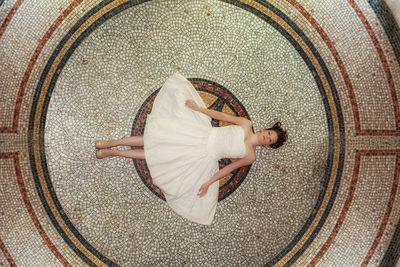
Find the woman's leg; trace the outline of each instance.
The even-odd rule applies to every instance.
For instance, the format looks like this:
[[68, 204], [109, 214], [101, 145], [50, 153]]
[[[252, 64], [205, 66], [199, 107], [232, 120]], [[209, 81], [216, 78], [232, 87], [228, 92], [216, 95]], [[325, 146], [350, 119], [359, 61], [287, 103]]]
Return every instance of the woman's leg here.
[[99, 149], [112, 147], [119, 146], [143, 146], [144, 144], [143, 140], [143, 136], [132, 136], [130, 137], [124, 138], [117, 140], [97, 140], [95, 143], [96, 148]]
[[111, 156], [117, 156], [129, 158], [140, 159], [145, 159], [144, 149], [121, 150], [104, 149], [101, 149], [97, 151], [96, 152], [96, 157], [100, 159], [103, 158]]

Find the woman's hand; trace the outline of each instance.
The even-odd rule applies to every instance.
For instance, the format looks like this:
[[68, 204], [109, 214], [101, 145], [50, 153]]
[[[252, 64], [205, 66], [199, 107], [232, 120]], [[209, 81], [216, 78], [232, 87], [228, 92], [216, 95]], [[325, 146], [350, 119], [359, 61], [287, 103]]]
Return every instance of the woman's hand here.
[[200, 187], [199, 191], [198, 196], [203, 197], [207, 192], [210, 185], [207, 181], [206, 183], [205, 183]]
[[199, 107], [194, 100], [186, 100], [185, 103], [190, 109], [197, 111], [199, 110]]

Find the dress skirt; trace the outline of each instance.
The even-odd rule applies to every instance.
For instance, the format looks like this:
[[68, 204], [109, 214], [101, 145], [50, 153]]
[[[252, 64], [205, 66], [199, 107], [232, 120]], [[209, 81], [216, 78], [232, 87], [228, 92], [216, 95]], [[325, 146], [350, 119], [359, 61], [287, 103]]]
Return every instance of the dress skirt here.
[[168, 205], [178, 214], [194, 222], [208, 225], [212, 223], [216, 209], [218, 198], [219, 182], [213, 183], [202, 198], [197, 195], [201, 185], [209, 180], [218, 170], [218, 160], [207, 149], [212, 128], [210, 117], [200, 112], [191, 110], [184, 102], [188, 99], [193, 99], [200, 107], [207, 107], [191, 83], [178, 72], [167, 79], [155, 99], [151, 112], [147, 118], [144, 133], [144, 151], [148, 167], [154, 184], [159, 187], [164, 194]]

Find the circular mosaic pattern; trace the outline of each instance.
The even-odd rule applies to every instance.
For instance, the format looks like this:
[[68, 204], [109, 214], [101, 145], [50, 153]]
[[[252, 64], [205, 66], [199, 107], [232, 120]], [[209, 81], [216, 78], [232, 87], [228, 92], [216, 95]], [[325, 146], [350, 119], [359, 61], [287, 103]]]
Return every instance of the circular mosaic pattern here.
[[[400, 165], [399, 135], [400, 131], [400, 109], [398, 104], [400, 39], [389, 13], [379, 1], [359, 0], [332, 1], [328, 3], [294, 0], [168, 0], [36, 1], [0, 1], [0, 82], [2, 105], [0, 136], [1, 175], [5, 177], [0, 185], [1, 197], [0, 228], [0, 264], [35, 266], [79, 265], [102, 266], [198, 266], [298, 266], [364, 266], [371, 265], [392, 266], [398, 257], [400, 202], [398, 197]], [[130, 159], [119, 158], [95, 159], [94, 139], [115, 139], [130, 135], [145, 126], [132, 125], [132, 119], [141, 114], [141, 107], [163, 83], [165, 79], [177, 71], [188, 77], [200, 77], [194, 80], [208, 107], [234, 114], [242, 107], [229, 105], [228, 95], [210, 93], [219, 90], [223, 84], [245, 106], [256, 130], [268, 127], [279, 119], [289, 131], [289, 141], [279, 150], [256, 148], [257, 159], [247, 173], [246, 179], [239, 180], [235, 173], [220, 182], [220, 200], [213, 224], [207, 227], [189, 222], [175, 213], [142, 183], [140, 171]], [[221, 167], [230, 161], [224, 158]], [[352, 253], [344, 253], [351, 246]]]
[[[398, 91], [400, 87], [400, 33], [382, 1], [362, 0], [326, 1], [282, 0], [108, 0], [92, 1], [72, 0], [0, 1], [0, 86], [2, 111], [0, 117], [1, 198], [0, 227], [0, 265], [45, 266], [116, 266], [264, 266], [368, 266], [394, 266], [399, 255], [400, 241], [400, 201], [398, 197], [400, 173], [400, 114]], [[193, 224], [171, 212], [166, 203], [150, 192], [142, 182], [131, 160], [119, 158], [95, 159], [93, 144], [95, 139], [121, 138], [132, 133], [132, 122], [144, 101], [176, 70], [188, 77], [198, 77], [224, 85], [243, 103], [257, 129], [268, 127], [279, 119], [289, 131], [289, 141], [279, 150], [257, 149], [257, 158], [240, 187], [219, 204], [213, 224], [209, 228]]]
[[[218, 232], [247, 232], [259, 228], [258, 239], [242, 239], [235, 235], [223, 238], [236, 249], [225, 252], [225, 260], [235, 264], [241, 260], [230, 253], [242, 247], [250, 254], [258, 250], [260, 255], [253, 260], [259, 264], [278, 260], [292, 250], [302, 248], [296, 244], [302, 239], [311, 240], [321, 227], [335, 197], [334, 189], [340, 181], [343, 143], [340, 105], [330, 75], [317, 51], [303, 33], [293, 25], [294, 31], [285, 30], [286, 24], [277, 24], [269, 19], [282, 13], [271, 5], [266, 18], [250, 8], [214, 1], [209, 12], [202, 12], [205, 3], [188, 2], [186, 6], [177, 1], [167, 2], [175, 7], [165, 14], [165, 2], [150, 2], [139, 5], [131, 0], [125, 5], [116, 6], [102, 1], [107, 12], [96, 12], [103, 7], [99, 6], [83, 17], [99, 16], [96, 23], [90, 24], [83, 19], [76, 24], [60, 43], [49, 60], [37, 88], [35, 103], [32, 108], [30, 129], [31, 147], [31, 160], [38, 163], [35, 170], [38, 187], [44, 190], [42, 200], [57, 229], [67, 241], [78, 240], [84, 249], [83, 259], [94, 257], [107, 264], [114, 263], [106, 255], [117, 257], [135, 252], [139, 254], [136, 245], [118, 237], [132, 233], [132, 226], [139, 232], [152, 225], [162, 228], [157, 238], [147, 240], [160, 246], [169, 240], [171, 219], [176, 230], [185, 232], [186, 255], [195, 244], [190, 239], [191, 233], [201, 235], [207, 244], [212, 244]], [[131, 166], [133, 161], [115, 158], [100, 161], [94, 159], [93, 143], [95, 139], [120, 138], [132, 130], [131, 120], [149, 96], [177, 69], [186, 77], [197, 77], [226, 86], [244, 105], [258, 129], [270, 127], [278, 118], [289, 131], [291, 138], [280, 150], [257, 149], [257, 161], [248, 173], [251, 183], [246, 181], [225, 201], [219, 203], [213, 226], [202, 235], [197, 225], [190, 224], [145, 193], [137, 173]], [[114, 247], [103, 247], [102, 233], [111, 233], [107, 236]], [[227, 112], [240, 110], [240, 106], [228, 100], [232, 107], [222, 111]], [[206, 259], [211, 263], [207, 253], [198, 256], [199, 263]], [[240, 18], [238, 28], [230, 28], [231, 20], [236, 21]], [[264, 240], [275, 240], [275, 244], [265, 245]], [[196, 20], [206, 22], [198, 29]], [[224, 99], [229, 98], [226, 92], [220, 91]], [[119, 225], [118, 231], [114, 228], [116, 217]], [[280, 43], [279, 50], [274, 49], [274, 43]], [[102, 224], [98, 223], [103, 218], [109, 218]], [[258, 40], [271, 40], [267, 44]], [[310, 161], [315, 168], [310, 169]], [[139, 261], [146, 262], [142, 256]]]
[[[203, 79], [188, 78], [200, 95], [208, 108], [236, 116], [245, 117], [250, 120], [250, 119], [244, 107], [235, 96], [225, 88], [217, 83], [208, 81]], [[219, 201], [224, 199], [236, 190], [236, 189], [244, 180], [251, 166], [245, 166], [234, 171], [219, 181]], [[138, 113], [135, 118], [132, 129], [131, 136], [138, 136], [143, 135], [147, 116], [151, 111], [153, 103], [160, 89], [151, 94], [142, 105]], [[133, 160], [137, 171], [141, 179], [152, 192], [165, 201], [165, 198], [163, 193], [157, 186], [152, 183], [152, 179], [145, 160]], [[231, 159], [226, 158], [219, 160], [219, 168], [221, 169], [233, 162]], [[211, 123], [213, 127], [217, 127], [225, 125], [227, 123], [212, 119]]]

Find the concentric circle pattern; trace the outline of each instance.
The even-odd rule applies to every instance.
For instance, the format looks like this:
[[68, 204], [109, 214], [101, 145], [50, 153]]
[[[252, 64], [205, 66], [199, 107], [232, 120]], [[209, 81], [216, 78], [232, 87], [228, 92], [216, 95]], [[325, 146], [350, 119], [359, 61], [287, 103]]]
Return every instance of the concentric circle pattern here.
[[[176, 0], [32, 1], [0, 1], [0, 89], [1, 94], [0, 133], [1, 176], [0, 191], [0, 265], [23, 266], [288, 266], [391, 266], [397, 261], [400, 244], [400, 204], [399, 195], [400, 147], [400, 118], [399, 99], [400, 77], [400, 32], [386, 6], [375, 0], [346, 0], [318, 3], [314, 1], [220, 0]], [[279, 149], [256, 148], [257, 159], [252, 165], [238, 169], [219, 181], [219, 200], [216, 215], [211, 226], [199, 225], [179, 216], [169, 208], [160, 189], [153, 184], [145, 161], [122, 158], [95, 159], [94, 141], [98, 139], [117, 139], [133, 135], [142, 135], [153, 101], [164, 81], [177, 71], [189, 79], [209, 108], [250, 119], [256, 132], [280, 121], [289, 134], [288, 142]], [[212, 120], [213, 127], [225, 126], [227, 122]], [[235, 159], [221, 159], [220, 169]]]

